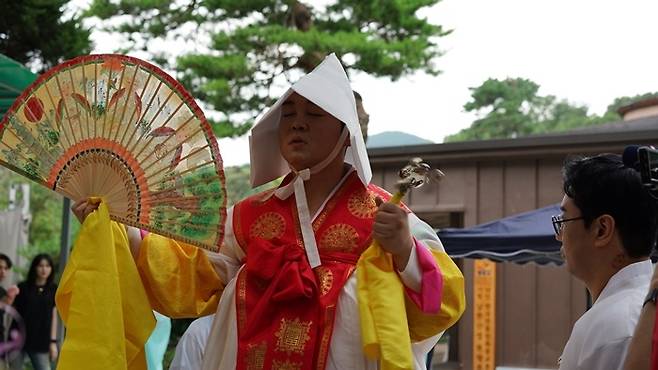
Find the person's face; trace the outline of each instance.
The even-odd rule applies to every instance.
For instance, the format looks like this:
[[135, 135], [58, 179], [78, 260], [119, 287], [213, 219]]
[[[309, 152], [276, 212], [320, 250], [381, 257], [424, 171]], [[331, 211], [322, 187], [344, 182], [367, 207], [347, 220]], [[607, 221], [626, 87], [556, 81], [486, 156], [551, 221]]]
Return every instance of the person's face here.
[[[334, 148], [339, 138], [343, 124], [336, 118], [297, 93], [293, 93], [281, 106], [281, 118], [279, 126], [279, 144], [281, 153], [284, 158], [294, 169], [299, 170], [309, 168], [325, 159]], [[343, 157], [343, 151], [338, 156]]]
[[38, 277], [42, 279], [47, 279], [50, 275], [52, 271], [52, 267], [46, 259], [42, 259], [37, 266], [36, 270], [37, 276]]
[[556, 235], [556, 239], [562, 243], [561, 252], [567, 266], [569, 270], [574, 276], [582, 278], [583, 272], [587, 270], [588, 262], [592, 260], [593, 246], [593, 241], [591, 237], [591, 232], [586, 228], [581, 212], [572, 199], [565, 194], [560, 207], [562, 211], [561, 218], [564, 220], [575, 219], [569, 221], [561, 222], [559, 226], [559, 234]]
[[6, 261], [2, 259], [0, 259], [0, 281], [3, 281], [7, 276], [9, 272], [9, 268]]

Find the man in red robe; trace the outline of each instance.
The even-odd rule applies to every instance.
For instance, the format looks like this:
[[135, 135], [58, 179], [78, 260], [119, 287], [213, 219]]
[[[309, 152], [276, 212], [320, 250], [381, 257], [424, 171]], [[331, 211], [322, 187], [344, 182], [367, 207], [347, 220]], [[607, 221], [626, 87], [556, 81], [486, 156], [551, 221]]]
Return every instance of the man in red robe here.
[[[410, 326], [407, 338], [392, 338], [381, 325], [376, 328], [381, 339], [381, 358], [395, 357], [397, 347], [409, 352], [411, 358], [398, 368], [424, 369], [425, 358], [444, 330], [458, 319], [464, 308], [463, 278], [454, 264], [446, 255], [434, 231], [406, 208], [384, 203], [391, 195], [370, 183], [371, 172], [358, 121], [353, 92], [338, 59], [332, 54], [312, 72], [295, 83], [254, 126], [250, 137], [252, 186], [258, 186], [285, 175], [284, 181], [278, 188], [247, 198], [228, 210], [224, 242], [219, 253], [210, 253], [152, 234], [142, 241], [135, 229], [130, 231], [132, 249], [153, 308], [171, 317], [191, 317], [216, 313], [201, 363], [189, 363], [189, 369], [378, 369], [383, 362], [365, 355], [361, 341], [361, 321], [358, 302], [356, 265], [362, 252], [375, 240], [392, 256], [399, 281], [405, 286], [406, 302], [400, 302], [398, 309], [406, 314], [407, 321], [394, 325]], [[85, 209], [76, 212], [84, 218]]]

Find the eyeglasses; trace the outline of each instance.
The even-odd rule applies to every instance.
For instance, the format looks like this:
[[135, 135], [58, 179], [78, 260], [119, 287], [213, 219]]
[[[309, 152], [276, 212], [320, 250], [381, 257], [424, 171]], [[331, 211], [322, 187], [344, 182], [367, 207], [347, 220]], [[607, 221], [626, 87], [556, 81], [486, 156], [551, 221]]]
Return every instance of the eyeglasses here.
[[576, 220], [584, 219], [584, 217], [583, 216], [566, 219], [561, 218], [564, 216], [560, 215], [555, 215], [551, 217], [552, 224], [556, 235], [558, 236], [560, 235], [563, 228], [563, 223]]

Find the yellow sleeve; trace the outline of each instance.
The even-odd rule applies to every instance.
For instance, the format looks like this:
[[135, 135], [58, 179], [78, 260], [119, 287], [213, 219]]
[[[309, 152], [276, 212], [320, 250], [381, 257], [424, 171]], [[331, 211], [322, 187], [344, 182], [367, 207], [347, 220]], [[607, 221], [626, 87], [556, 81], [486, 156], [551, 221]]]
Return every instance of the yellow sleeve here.
[[153, 309], [171, 318], [197, 317], [215, 313], [224, 285], [209, 260], [204, 251], [196, 247], [175, 241], [149, 232], [142, 242], [136, 263], [150, 302]]
[[466, 305], [464, 283], [464, 278], [460, 270], [449, 256], [444, 252], [434, 249], [429, 249], [431, 252], [441, 272], [443, 279], [443, 284], [441, 308], [438, 314], [431, 314], [423, 313], [418, 306], [405, 295], [405, 305], [411, 340], [415, 342], [423, 340], [438, 334], [454, 325], [464, 312]]
[[66, 265], [55, 296], [56, 306], [66, 327], [66, 333], [57, 364], [58, 370], [89, 369], [113, 369], [146, 370], [145, 345], [155, 326], [155, 321], [131, 254], [124, 226], [110, 221], [108, 206], [103, 201], [97, 211], [90, 214], [82, 225], [69, 260]]

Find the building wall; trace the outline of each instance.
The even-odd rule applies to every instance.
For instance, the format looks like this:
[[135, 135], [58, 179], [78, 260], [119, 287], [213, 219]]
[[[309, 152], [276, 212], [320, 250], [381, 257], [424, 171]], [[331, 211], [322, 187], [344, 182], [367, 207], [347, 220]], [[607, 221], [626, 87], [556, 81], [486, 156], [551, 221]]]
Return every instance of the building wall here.
[[[574, 322], [586, 309], [586, 292], [584, 286], [569, 275], [565, 267], [541, 266], [531, 263], [520, 265], [509, 263], [502, 263], [497, 265], [496, 320], [496, 365], [501, 366], [519, 366], [545, 368], [556, 368], [557, 360], [567, 340]], [[463, 212], [463, 223], [467, 227], [559, 202], [562, 197], [560, 169], [564, 160], [563, 154], [540, 158], [532, 157], [486, 159], [463, 161], [453, 160], [442, 162], [439, 158], [431, 164], [445, 172], [447, 176], [437, 185], [431, 185], [411, 191], [406, 200], [411, 209], [421, 214], [435, 212]], [[471, 310], [469, 306], [459, 323], [459, 357], [462, 369], [472, 369], [472, 341], [473, 319]], [[390, 165], [374, 166], [374, 182], [392, 191], [397, 180], [397, 169]], [[462, 262], [467, 284], [466, 288], [467, 302], [473, 302], [473, 261], [468, 259]]]
[[644, 108], [635, 109], [624, 114], [623, 119], [626, 121], [647, 117], [654, 116], [658, 116], [658, 106], [654, 105], [653, 106], [643, 107]]

